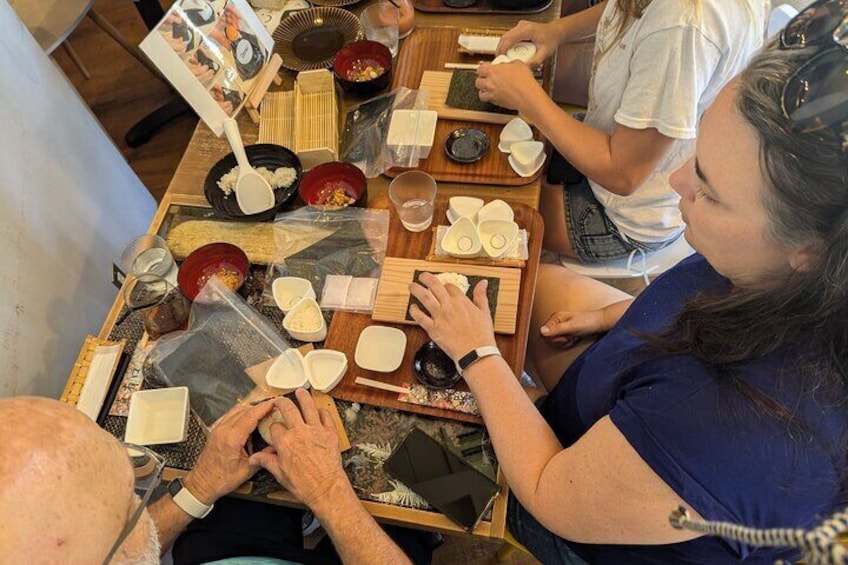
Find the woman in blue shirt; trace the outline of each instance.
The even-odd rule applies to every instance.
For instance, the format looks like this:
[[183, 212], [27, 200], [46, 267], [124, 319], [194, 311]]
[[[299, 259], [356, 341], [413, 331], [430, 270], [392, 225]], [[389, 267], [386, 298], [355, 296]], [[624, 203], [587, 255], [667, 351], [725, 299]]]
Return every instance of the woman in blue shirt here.
[[[756, 527], [810, 527], [845, 502], [846, 440], [848, 429], [848, 157], [844, 151], [848, 55], [831, 37], [848, 10], [838, 0], [819, 1], [724, 89], [703, 117], [694, 158], [672, 176], [686, 223], [686, 238], [699, 253], [667, 272], [636, 298], [549, 264], [540, 270], [533, 320], [536, 333], [528, 356], [550, 394], [537, 410], [499, 355], [480, 356], [463, 373], [477, 401], [514, 497], [509, 503], [509, 528], [544, 563], [766, 563], [798, 556], [781, 548], [756, 548], [671, 528], [667, 516], [681, 504], [695, 517], [735, 522]], [[477, 348], [495, 345], [483, 282], [475, 290], [473, 303], [454, 288], [425, 275], [410, 289], [428, 311], [412, 307], [412, 316], [453, 359], [468, 362]]]

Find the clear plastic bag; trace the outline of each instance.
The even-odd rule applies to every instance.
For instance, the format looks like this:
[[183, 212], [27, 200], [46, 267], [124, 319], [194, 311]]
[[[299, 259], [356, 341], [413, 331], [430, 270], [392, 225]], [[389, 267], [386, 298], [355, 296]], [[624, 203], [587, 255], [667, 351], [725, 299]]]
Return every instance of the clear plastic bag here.
[[[277, 249], [274, 263], [269, 265], [264, 292], [265, 303], [273, 305], [272, 286], [274, 279], [284, 275], [307, 279], [320, 299], [327, 277], [333, 275], [346, 275], [352, 277], [378, 279], [384, 258], [388, 241], [389, 211], [354, 207], [332, 209], [318, 206], [307, 206], [289, 213], [279, 214], [274, 223], [274, 235]], [[368, 311], [363, 306], [355, 311]], [[346, 309], [335, 304], [334, 309]]]
[[169, 386], [188, 386], [192, 409], [207, 428], [237, 403], [274, 396], [277, 392], [266, 384], [264, 375], [271, 363], [290, 346], [265, 318], [214, 277], [203, 288], [194, 301], [188, 330], [166, 335], [158, 340], [145, 361], [145, 376], [154, 383]]
[[[367, 178], [375, 178], [391, 167], [418, 167], [420, 150], [418, 145], [398, 145], [390, 148], [387, 143], [388, 132], [393, 111], [399, 109], [418, 110], [425, 109], [429, 92], [425, 90], [411, 90], [405, 87], [399, 87], [393, 91], [371, 99], [351, 108], [347, 114], [342, 134], [340, 156], [341, 160], [353, 164], [362, 170]], [[418, 140], [417, 130], [411, 139]]]

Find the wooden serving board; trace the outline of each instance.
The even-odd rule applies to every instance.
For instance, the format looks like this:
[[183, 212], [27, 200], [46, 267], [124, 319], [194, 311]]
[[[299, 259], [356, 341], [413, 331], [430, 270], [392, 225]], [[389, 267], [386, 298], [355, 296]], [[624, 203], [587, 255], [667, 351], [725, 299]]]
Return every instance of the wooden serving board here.
[[413, 0], [413, 4], [416, 9], [423, 12], [432, 13], [457, 13], [480, 14], [529, 14], [542, 12], [547, 9], [551, 4], [553, 0], [547, 0], [538, 5], [520, 9], [511, 10], [495, 7], [495, 3], [491, 0], [479, 0], [475, 5], [465, 8], [452, 8], [445, 5], [442, 0]]
[[[447, 106], [446, 101], [453, 73], [449, 71], [425, 71], [420, 82], [420, 88], [429, 90], [429, 95], [426, 109], [436, 111], [441, 119], [457, 120], [471, 122], [504, 125], [514, 118], [515, 114], [509, 114], [471, 110]], [[497, 138], [490, 139], [490, 146], [497, 143]]]
[[[428, 158], [420, 162], [418, 169], [426, 172], [439, 181], [489, 185], [520, 186], [534, 182], [541, 174], [541, 170], [531, 177], [521, 177], [513, 171], [507, 160], [507, 155], [498, 150], [497, 146], [502, 125], [476, 122], [468, 120], [444, 119], [440, 116], [436, 129], [433, 147]], [[394, 69], [392, 88], [403, 86], [413, 89], [419, 89], [425, 71], [444, 71], [445, 63], [457, 63], [474, 64], [479, 62], [481, 57], [458, 52], [458, 38], [461, 30], [457, 28], [431, 27], [418, 27], [415, 32], [403, 42]], [[458, 163], [449, 159], [444, 150], [444, 145], [452, 130], [471, 126], [481, 130], [489, 137], [490, 148], [481, 160], [470, 164]], [[393, 168], [384, 173], [391, 178], [407, 169]]]
[[[355, 384], [356, 377], [364, 377], [399, 386], [417, 382], [412, 369], [413, 358], [418, 349], [429, 340], [428, 334], [416, 325], [376, 322], [368, 315], [339, 311], [334, 313], [324, 346], [344, 352], [349, 360], [348, 370], [343, 379], [329, 394], [337, 399], [357, 402], [436, 417], [480, 424], [480, 417], [449, 410], [398, 401], [398, 394]], [[514, 335], [496, 334], [496, 343], [506, 361], [518, 376], [523, 370], [534, 292], [539, 265], [543, 228], [543, 221], [538, 212], [525, 205], [514, 205], [516, 219], [529, 233], [529, 256], [525, 269], [510, 269], [520, 276], [520, 287], [517, 314], [516, 331]], [[381, 373], [359, 368], [355, 362], [355, 349], [362, 330], [373, 324], [390, 326], [402, 330], [407, 338], [407, 346], [399, 369], [391, 373]], [[391, 209], [387, 256], [424, 259], [429, 251], [433, 234], [429, 231], [411, 233], [404, 230], [395, 211]], [[448, 197], [444, 195], [436, 195], [434, 222], [445, 223]], [[383, 196], [368, 203], [371, 207], [388, 208], [388, 199]], [[463, 380], [456, 385], [457, 390], [469, 390]]]
[[433, 262], [424, 260], [387, 257], [384, 261], [372, 317], [376, 321], [410, 324], [416, 323], [407, 319], [410, 297], [408, 286], [413, 280], [416, 271], [424, 271], [436, 273], [453, 272], [465, 275], [498, 278], [499, 282], [494, 317], [494, 329], [496, 333], [511, 334], [515, 333], [520, 286], [520, 271], [510, 268], [485, 266], [443, 262]]

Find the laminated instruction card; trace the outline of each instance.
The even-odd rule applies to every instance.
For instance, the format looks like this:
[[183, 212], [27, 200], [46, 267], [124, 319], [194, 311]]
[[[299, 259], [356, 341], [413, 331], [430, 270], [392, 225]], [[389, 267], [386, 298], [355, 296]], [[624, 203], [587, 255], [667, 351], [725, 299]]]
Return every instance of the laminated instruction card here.
[[246, 0], [178, 0], [167, 12], [165, 16], [139, 46], [217, 136], [221, 134], [223, 121], [236, 115], [244, 104], [262, 70], [270, 58], [273, 48], [273, 39]]

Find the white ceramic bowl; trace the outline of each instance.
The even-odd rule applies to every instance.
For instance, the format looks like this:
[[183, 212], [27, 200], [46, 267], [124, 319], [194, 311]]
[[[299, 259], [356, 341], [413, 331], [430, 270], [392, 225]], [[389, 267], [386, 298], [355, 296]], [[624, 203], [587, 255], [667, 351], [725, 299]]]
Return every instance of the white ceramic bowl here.
[[284, 351], [274, 362], [266, 373], [265, 378], [268, 385], [275, 388], [284, 389], [293, 389], [306, 386], [309, 382], [306, 374], [303, 355], [295, 348], [291, 348]]
[[478, 211], [478, 221], [498, 219], [508, 221], [514, 221], [514, 212], [511, 206], [502, 200], [497, 199], [491, 201]]
[[297, 277], [279, 277], [272, 282], [272, 293], [277, 307], [286, 313], [298, 302], [304, 297], [317, 298], [312, 285], [308, 280]]
[[484, 206], [484, 201], [479, 198], [463, 196], [450, 197], [447, 216], [452, 225], [458, 219], [462, 217], [466, 217], [476, 222], [476, 214]]
[[[290, 335], [294, 339], [307, 342], [316, 342], [325, 339], [327, 332], [327, 326], [320, 308], [318, 304], [314, 298], [303, 298], [290, 309], [283, 320], [283, 327]], [[315, 321], [314, 325], [304, 327], [303, 323], [303, 319]]]
[[461, 217], [451, 226], [450, 226], [441, 241], [441, 245], [445, 252], [453, 256], [460, 257], [475, 257], [481, 250], [481, 245], [480, 238], [475, 225], [468, 217]]
[[483, 220], [478, 225], [478, 230], [483, 250], [490, 257], [494, 259], [502, 257], [511, 247], [517, 238], [519, 231], [519, 227], [514, 221], [496, 220]]
[[152, 445], [178, 443], [184, 441], [187, 433], [189, 413], [189, 391], [187, 387], [172, 387], [174, 388], [154, 389], [137, 391], [131, 395], [124, 441], [139, 445]]
[[373, 325], [365, 328], [360, 334], [355, 351], [355, 363], [363, 369], [381, 372], [393, 372], [400, 366], [403, 359], [407, 342], [406, 334], [400, 329], [383, 326]]
[[344, 353], [335, 350], [323, 349], [318, 349], [309, 352], [304, 358], [309, 381], [314, 389], [324, 392], [328, 392], [340, 382], [347, 370], [347, 359]]

